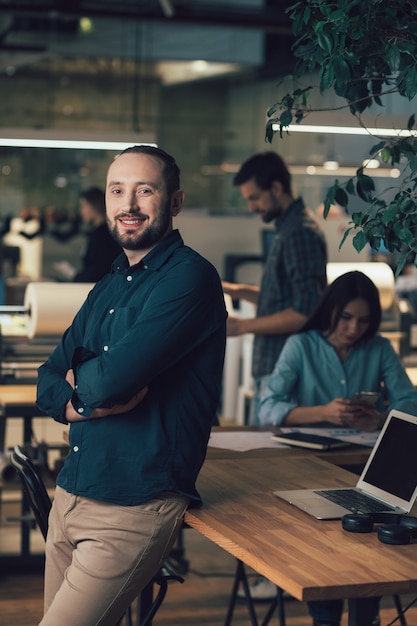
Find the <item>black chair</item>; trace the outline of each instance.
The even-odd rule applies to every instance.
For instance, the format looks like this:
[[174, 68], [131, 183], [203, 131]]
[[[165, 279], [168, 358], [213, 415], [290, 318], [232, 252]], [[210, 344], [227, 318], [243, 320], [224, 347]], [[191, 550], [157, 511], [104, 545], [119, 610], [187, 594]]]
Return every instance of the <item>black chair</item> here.
[[[48, 518], [52, 503], [42, 478], [30, 458], [16, 444], [11, 456], [11, 462], [20, 477], [24, 494], [27, 498], [40, 530], [45, 540], [47, 535], [48, 527]], [[169, 581], [173, 580], [183, 583], [184, 579], [178, 575], [170, 564], [165, 562], [151, 581], [138, 597], [138, 603], [137, 626], [151, 626], [153, 618], [160, 607], [166, 595]], [[132, 611], [130, 606], [124, 616], [126, 626], [132, 626]], [[153, 598], [153, 584], [157, 584], [159, 588], [155, 598]]]

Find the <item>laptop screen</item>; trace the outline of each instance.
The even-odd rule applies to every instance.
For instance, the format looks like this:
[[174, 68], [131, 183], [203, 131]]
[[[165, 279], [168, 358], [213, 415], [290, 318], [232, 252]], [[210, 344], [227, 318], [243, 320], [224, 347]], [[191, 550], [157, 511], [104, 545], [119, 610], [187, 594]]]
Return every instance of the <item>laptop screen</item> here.
[[417, 485], [417, 418], [393, 410], [380, 436], [378, 444], [374, 449], [374, 453], [371, 457], [362, 475], [361, 481], [367, 485], [357, 485], [366, 488], [371, 485], [382, 491], [387, 492], [407, 502], [412, 501]]

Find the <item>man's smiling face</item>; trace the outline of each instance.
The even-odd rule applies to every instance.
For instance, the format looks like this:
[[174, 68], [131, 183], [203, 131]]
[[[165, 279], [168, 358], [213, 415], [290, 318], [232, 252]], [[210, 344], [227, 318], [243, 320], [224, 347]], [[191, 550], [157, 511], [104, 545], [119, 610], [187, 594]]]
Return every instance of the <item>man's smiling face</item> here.
[[158, 243], [172, 229], [172, 215], [176, 214], [175, 207], [175, 193], [171, 199], [167, 195], [166, 185], [163, 176], [163, 163], [156, 157], [150, 155], [138, 153], [128, 153], [120, 155], [111, 165], [107, 174], [106, 194], [107, 224], [112, 235], [125, 251], [128, 257], [132, 262], [136, 257], [135, 251], [141, 251], [138, 260]]

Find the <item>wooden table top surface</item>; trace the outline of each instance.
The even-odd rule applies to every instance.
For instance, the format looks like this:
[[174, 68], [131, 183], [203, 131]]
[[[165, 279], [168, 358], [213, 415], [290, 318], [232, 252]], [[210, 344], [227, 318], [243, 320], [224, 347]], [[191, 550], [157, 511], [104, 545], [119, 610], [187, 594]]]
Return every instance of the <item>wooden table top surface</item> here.
[[302, 451], [282, 454], [282, 449], [276, 449], [274, 455], [207, 459], [200, 474], [198, 488], [204, 503], [203, 508], [187, 510], [185, 522], [203, 535], [300, 600], [365, 597], [417, 592], [416, 544], [401, 546], [387, 546], [378, 540], [376, 532], [369, 534], [348, 533], [342, 529], [340, 521], [320, 521], [280, 500], [272, 493], [274, 489], [310, 488], [340, 486], [354, 486], [357, 476], [315, 455], [306, 454]]

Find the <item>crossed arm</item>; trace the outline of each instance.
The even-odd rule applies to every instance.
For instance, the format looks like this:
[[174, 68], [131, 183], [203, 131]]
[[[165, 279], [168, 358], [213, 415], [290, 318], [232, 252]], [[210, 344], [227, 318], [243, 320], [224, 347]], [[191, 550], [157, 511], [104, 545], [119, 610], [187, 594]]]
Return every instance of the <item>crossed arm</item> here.
[[[110, 408], [95, 408], [92, 412], [90, 416], [86, 418], [78, 413], [74, 408], [71, 401], [67, 402], [65, 416], [69, 423], [79, 422], [92, 419], [105, 417], [111, 415], [115, 415], [129, 411], [139, 404], [143, 399], [148, 391], [148, 387], [145, 387], [133, 395], [129, 401], [123, 404], [116, 404]], [[73, 370], [71, 369], [67, 371], [65, 380], [74, 388], [75, 386], [75, 380]]]

